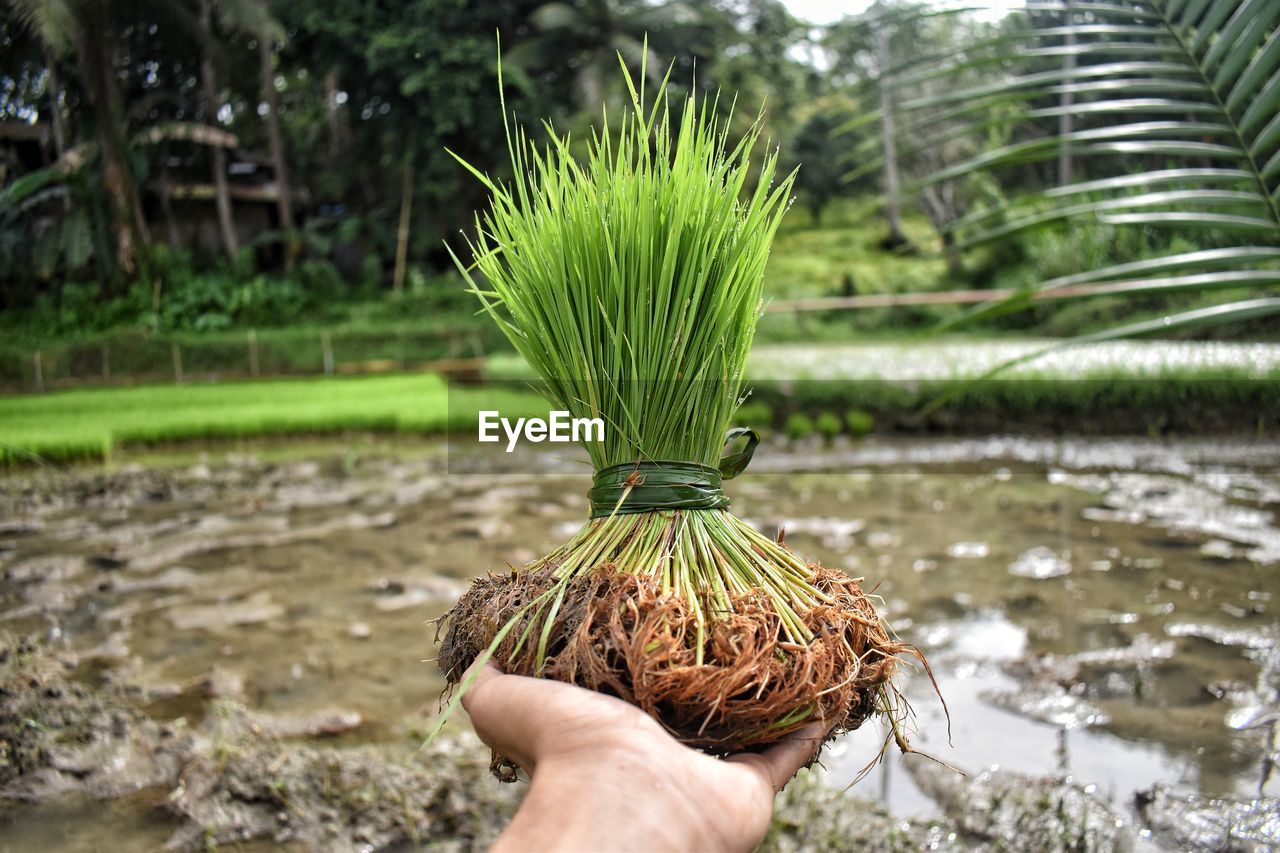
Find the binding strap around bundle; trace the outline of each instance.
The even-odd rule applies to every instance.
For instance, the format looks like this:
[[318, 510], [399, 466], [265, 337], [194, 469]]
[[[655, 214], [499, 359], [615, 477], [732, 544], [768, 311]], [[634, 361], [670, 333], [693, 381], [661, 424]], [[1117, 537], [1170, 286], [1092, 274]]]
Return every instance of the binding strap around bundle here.
[[747, 467], [759, 442], [759, 435], [751, 428], [736, 428], [726, 433], [726, 444], [745, 436], [747, 440], [742, 450], [721, 456], [719, 467], [684, 461], [642, 461], [619, 464], [597, 471], [588, 495], [591, 502], [591, 518], [653, 511], [727, 509], [731, 502], [722, 489], [722, 481], [735, 477]]

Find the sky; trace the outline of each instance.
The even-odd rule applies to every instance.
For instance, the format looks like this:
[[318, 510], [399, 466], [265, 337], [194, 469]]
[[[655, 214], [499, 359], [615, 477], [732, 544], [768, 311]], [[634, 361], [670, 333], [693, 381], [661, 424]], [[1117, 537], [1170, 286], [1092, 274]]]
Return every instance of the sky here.
[[831, 23], [846, 15], [862, 13], [874, 0], [784, 0], [785, 4], [794, 16], [810, 22], [820, 24]]
[[[833, 22], [847, 15], [861, 13], [869, 7], [874, 0], [782, 0], [792, 14], [799, 18], [818, 24], [825, 24]], [[1012, 9], [1023, 6], [1023, 0], [979, 0], [965, 5], [989, 7], [989, 11], [981, 13], [979, 17], [990, 19], [998, 19]]]

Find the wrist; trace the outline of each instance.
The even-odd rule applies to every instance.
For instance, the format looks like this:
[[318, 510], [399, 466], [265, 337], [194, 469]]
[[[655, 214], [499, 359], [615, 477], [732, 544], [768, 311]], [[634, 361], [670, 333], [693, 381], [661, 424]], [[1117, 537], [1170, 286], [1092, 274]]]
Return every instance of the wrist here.
[[632, 747], [594, 749], [543, 757], [539, 761], [528, 792], [515, 817], [493, 850], [663, 850], [724, 849], [726, 843], [712, 833], [697, 801], [684, 790], [676, 772], [658, 757]]

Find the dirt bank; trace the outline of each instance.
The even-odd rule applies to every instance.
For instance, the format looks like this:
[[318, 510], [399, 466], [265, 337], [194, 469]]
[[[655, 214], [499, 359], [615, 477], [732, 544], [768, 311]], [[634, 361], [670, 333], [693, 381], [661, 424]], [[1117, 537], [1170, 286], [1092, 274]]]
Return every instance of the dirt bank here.
[[5, 811], [63, 798], [84, 797], [106, 801], [150, 791], [149, 805], [172, 823], [167, 848], [184, 850], [234, 842], [261, 841], [327, 850], [385, 849], [400, 844], [475, 850], [488, 845], [513, 812], [520, 791], [489, 778], [487, 751], [471, 736], [446, 737], [421, 750], [408, 745], [343, 747], [275, 737], [239, 704], [221, 701], [199, 726], [154, 721], [133, 707], [120, 689], [93, 690], [69, 678], [66, 664], [24, 640], [6, 642], [0, 650], [0, 799], [11, 801]]
[[[320, 850], [387, 850], [405, 845], [458, 850], [484, 849], [511, 817], [525, 786], [499, 785], [488, 773], [487, 750], [470, 734], [445, 737], [422, 749], [409, 745], [351, 746], [317, 742], [324, 727], [309, 732], [310, 740], [281, 738], [238, 703], [220, 701], [199, 726], [154, 721], [135, 708], [119, 688], [92, 689], [70, 678], [68, 664], [23, 638], [0, 645], [0, 798], [6, 823], [23, 810], [74, 797], [103, 801], [127, 799], [167, 824], [167, 849], [194, 850], [230, 843], [259, 842]], [[805, 772], [783, 792], [765, 850], [857, 849], [876, 851], [955, 849], [1131, 850], [1137, 836], [1132, 822], [1070, 782], [990, 771], [968, 779], [921, 760], [911, 773], [944, 804], [946, 816], [930, 820], [897, 820], [882, 808], [822, 785], [820, 772]], [[1238, 804], [1198, 803], [1190, 812], [1165, 804], [1158, 811], [1146, 801], [1158, 837], [1194, 846], [1211, 838], [1196, 828], [1229, 819], [1242, 807]], [[1274, 831], [1275, 803], [1251, 808], [1250, 834], [1229, 849], [1253, 849]], [[1232, 839], [1229, 825], [1211, 840]]]

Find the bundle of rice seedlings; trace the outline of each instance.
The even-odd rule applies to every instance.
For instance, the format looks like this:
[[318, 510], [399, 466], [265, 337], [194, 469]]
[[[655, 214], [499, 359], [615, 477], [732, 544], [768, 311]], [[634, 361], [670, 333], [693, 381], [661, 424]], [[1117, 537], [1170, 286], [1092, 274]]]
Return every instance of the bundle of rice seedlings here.
[[[620, 697], [646, 711], [683, 743], [717, 754], [761, 747], [818, 720], [836, 721], [836, 732], [855, 729], [874, 714], [886, 715], [901, 747], [904, 705], [891, 680], [902, 654], [919, 652], [895, 640], [860, 581], [807, 560], [733, 515], [721, 483], [743, 471], [757, 443], [753, 431], [728, 429], [743, 395], [743, 368], [762, 308], [762, 278], [771, 240], [788, 205], [794, 174], [777, 179], [777, 151], [767, 152], [753, 169], [760, 124], [733, 142], [712, 101], [688, 98], [674, 110], [664, 82], [651, 105], [627, 76], [632, 108], [613, 126], [607, 113], [580, 162], [548, 123], [546, 147], [534, 146], [521, 129], [507, 126], [514, 181], [499, 183], [467, 165], [492, 196], [468, 244], [473, 263], [453, 257], [485, 309], [532, 367], [552, 408], [605, 421], [605, 439], [585, 444], [595, 468], [590, 519], [568, 543], [523, 567], [480, 579], [444, 617], [439, 666], [457, 684], [474, 661], [491, 657], [509, 672], [556, 679]], [[724, 455], [727, 439], [740, 449]]]

